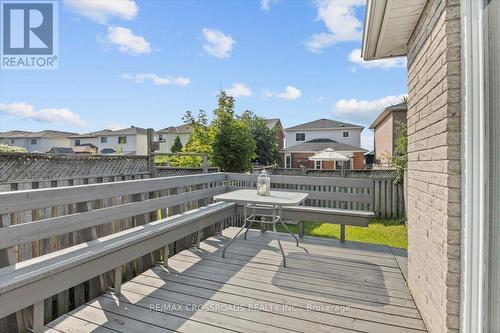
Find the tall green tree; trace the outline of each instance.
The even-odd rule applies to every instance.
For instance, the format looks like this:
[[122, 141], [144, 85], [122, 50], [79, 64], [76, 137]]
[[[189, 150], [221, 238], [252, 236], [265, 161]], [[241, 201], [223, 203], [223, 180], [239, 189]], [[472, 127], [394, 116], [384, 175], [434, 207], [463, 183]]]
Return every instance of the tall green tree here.
[[176, 137], [172, 146], [171, 147], [171, 152], [174, 153], [181, 152], [183, 148], [183, 146], [182, 144], [179, 136], [176, 136]]
[[247, 111], [242, 114], [242, 119], [248, 126], [253, 138], [256, 143], [256, 149], [255, 151], [256, 157], [255, 161], [262, 165], [276, 165], [279, 161], [279, 134], [277, 128], [269, 128], [265, 119], [257, 116], [252, 111]]
[[[186, 152], [207, 153], [209, 158], [209, 165], [215, 166], [219, 167], [222, 171], [233, 172], [242, 172], [252, 170], [252, 161], [256, 158], [255, 149], [256, 145], [247, 122], [235, 115], [234, 106], [234, 98], [222, 91], [218, 96], [218, 106], [214, 111], [214, 118], [209, 125], [205, 111], [200, 111], [196, 119], [189, 110], [183, 118], [185, 122], [190, 124], [193, 128], [193, 132], [183, 151]], [[180, 160], [180, 165], [187, 166], [199, 166], [201, 163], [201, 158], [195, 157], [182, 157]]]
[[218, 96], [218, 107], [214, 111], [214, 119], [211, 125], [214, 133], [214, 139], [212, 147], [213, 151], [213, 160], [215, 164], [220, 167], [222, 171], [233, 172], [242, 172], [252, 170], [252, 162], [256, 156], [255, 152], [256, 146], [249, 127], [247, 123], [241, 119], [236, 117], [234, 109], [234, 98], [222, 91]]

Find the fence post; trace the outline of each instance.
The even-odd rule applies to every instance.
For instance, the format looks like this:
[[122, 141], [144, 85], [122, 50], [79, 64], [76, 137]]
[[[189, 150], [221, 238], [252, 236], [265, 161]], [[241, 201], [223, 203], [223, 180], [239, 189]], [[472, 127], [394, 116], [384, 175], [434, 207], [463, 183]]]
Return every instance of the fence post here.
[[147, 145], [148, 165], [148, 171], [150, 172], [151, 178], [153, 178], [157, 177], [157, 173], [155, 164], [154, 147], [154, 129], [148, 127], [147, 132]]
[[208, 173], [208, 154], [203, 154], [203, 163], [202, 170], [203, 168], [202, 172], [204, 173]]

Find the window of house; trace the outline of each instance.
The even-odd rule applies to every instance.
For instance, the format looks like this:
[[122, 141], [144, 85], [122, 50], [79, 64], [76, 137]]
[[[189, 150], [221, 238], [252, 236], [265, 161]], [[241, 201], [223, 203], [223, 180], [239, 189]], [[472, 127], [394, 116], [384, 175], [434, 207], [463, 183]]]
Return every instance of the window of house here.
[[296, 141], [305, 141], [305, 133], [296, 133]]
[[12, 145], [13, 144], [15, 143], [15, 139], [11, 139], [10, 141]]
[[127, 142], [127, 137], [125, 136], [119, 136], [118, 139], [118, 144], [126, 144]]
[[291, 168], [291, 154], [290, 156], [289, 154], [285, 156], [285, 168]]
[[315, 161], [315, 169], [322, 169], [322, 161]]
[[101, 137], [100, 140], [101, 143], [107, 143], [107, 137]]
[[36, 145], [37, 143], [37, 139], [36, 138], [32, 138], [31, 141], [31, 145]]
[[342, 166], [342, 164], [343, 162], [345, 166], [345, 170], [350, 170], [351, 168], [351, 160], [347, 161], [343, 161], [345, 162], [340, 161], [336, 161], [336, 167], [335, 165], [336, 170], [341, 170]]
[[344, 131], [343, 134], [343, 138], [348, 138], [349, 136], [349, 132], [348, 131]]
[[80, 146], [80, 144], [81, 144], [79, 139], [76, 139], [75, 142], [75, 146]]

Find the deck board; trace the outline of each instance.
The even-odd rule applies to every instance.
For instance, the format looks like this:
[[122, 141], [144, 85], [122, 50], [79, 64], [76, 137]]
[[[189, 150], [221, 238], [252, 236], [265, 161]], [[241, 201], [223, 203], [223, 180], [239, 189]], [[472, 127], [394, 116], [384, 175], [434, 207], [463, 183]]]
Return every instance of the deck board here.
[[[221, 258], [222, 247], [238, 229], [229, 227], [219, 236], [212, 237], [202, 242], [199, 249], [189, 249], [169, 258], [169, 268], [156, 266], [122, 285], [121, 295], [107, 293], [47, 325], [48, 332], [225, 332], [427, 332], [408, 290], [395, 254], [404, 255], [401, 251], [392, 251], [390, 247], [305, 237], [298, 248], [290, 236], [281, 235], [287, 258], [287, 268], [281, 267], [281, 257], [272, 233], [250, 230], [247, 241], [239, 237], [226, 252], [226, 258]], [[151, 310], [151, 306], [159, 307], [158, 311]]]

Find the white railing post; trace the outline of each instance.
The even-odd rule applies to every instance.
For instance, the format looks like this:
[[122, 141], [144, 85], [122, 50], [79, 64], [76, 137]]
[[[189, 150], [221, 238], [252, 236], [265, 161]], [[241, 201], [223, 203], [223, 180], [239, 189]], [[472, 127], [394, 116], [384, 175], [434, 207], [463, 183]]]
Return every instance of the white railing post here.
[[44, 325], [44, 300], [41, 300], [33, 305], [33, 321], [32, 328], [34, 333], [40, 333], [43, 331]]
[[163, 266], [166, 268], [168, 268], [168, 263], [169, 251], [169, 247], [168, 245], [164, 247], [164, 251], [162, 252], [164, 252], [163, 257], [164, 258], [163, 262]]
[[121, 292], [122, 274], [122, 265], [118, 266], [114, 269], [114, 290], [115, 294], [119, 294]]

